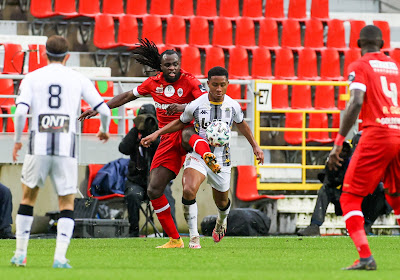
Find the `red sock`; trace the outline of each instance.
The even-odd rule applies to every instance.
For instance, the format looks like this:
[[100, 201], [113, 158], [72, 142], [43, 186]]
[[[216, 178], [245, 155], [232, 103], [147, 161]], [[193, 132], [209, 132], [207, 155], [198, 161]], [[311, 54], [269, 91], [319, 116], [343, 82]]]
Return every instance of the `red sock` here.
[[352, 240], [355, 245], [361, 259], [362, 258], [367, 258], [371, 256], [371, 252], [368, 243], [364, 228], [364, 218], [361, 209], [361, 205], [363, 197], [358, 196], [348, 193], [342, 193], [340, 200], [341, 205], [343, 212], [343, 216], [345, 220], [347, 229]]
[[163, 195], [157, 199], [151, 200], [152, 205], [157, 216], [163, 228], [168, 235], [168, 236], [174, 238], [172, 239], [176, 239], [180, 238], [180, 236], [177, 230], [173, 220], [172, 218], [171, 211], [168, 201], [165, 196], [166, 195]]
[[202, 156], [207, 152], [211, 152], [209, 145], [206, 140], [203, 139], [203, 138], [196, 134], [195, 134], [190, 137], [189, 144], [193, 149], [193, 150], [201, 156]]
[[400, 196], [393, 196], [386, 194], [385, 193], [385, 197], [387, 201], [394, 211], [395, 217], [397, 221], [398, 225], [400, 225]]

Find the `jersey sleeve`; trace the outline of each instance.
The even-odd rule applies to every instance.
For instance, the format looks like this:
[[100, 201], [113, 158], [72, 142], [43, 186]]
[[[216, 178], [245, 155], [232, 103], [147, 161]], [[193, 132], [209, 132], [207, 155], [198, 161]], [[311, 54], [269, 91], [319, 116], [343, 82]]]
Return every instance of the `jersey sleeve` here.
[[349, 75], [348, 79], [350, 82], [349, 90], [357, 89], [361, 90], [365, 92], [366, 92], [367, 86], [367, 80], [365, 67], [362, 67], [361, 63], [357, 61], [350, 64], [348, 69]]
[[194, 112], [196, 108], [196, 104], [195, 106], [194, 102], [192, 102], [186, 106], [184, 111], [180, 116], [180, 121], [184, 123], [190, 123], [194, 118]]
[[82, 96], [85, 101], [90, 105], [93, 110], [96, 110], [103, 102], [104, 104], [104, 100], [100, 95], [96, 89], [92, 81], [85, 77], [81, 77], [82, 89]]
[[15, 101], [16, 105], [23, 104], [29, 107], [32, 105], [32, 100], [33, 96], [32, 88], [30, 85], [30, 81], [29, 77], [25, 77], [21, 82], [19, 89], [19, 94]]
[[192, 86], [192, 94], [195, 99], [208, 92], [204, 86], [198, 79], [194, 78], [193, 78], [191, 82]]
[[244, 118], [244, 115], [239, 103], [236, 101], [234, 101], [233, 110], [232, 118], [235, 123], [239, 123], [243, 122]]
[[147, 95], [151, 95], [154, 90], [153, 89], [152, 84], [152, 80], [149, 78], [148, 77], [142, 84], [137, 87], [133, 89], [133, 94], [137, 97], [139, 97]]

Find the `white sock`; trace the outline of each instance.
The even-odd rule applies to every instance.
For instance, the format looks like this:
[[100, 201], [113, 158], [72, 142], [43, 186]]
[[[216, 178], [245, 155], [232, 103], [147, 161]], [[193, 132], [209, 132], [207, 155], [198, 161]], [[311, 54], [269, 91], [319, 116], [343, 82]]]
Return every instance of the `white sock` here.
[[188, 205], [183, 205], [184, 215], [186, 221], [188, 226], [189, 230], [190, 237], [195, 236], [199, 236], [198, 229], [197, 221], [198, 211], [197, 203], [195, 202], [194, 204]]
[[231, 208], [231, 204], [229, 201], [229, 207], [225, 210], [224, 211], [220, 210], [217, 206], [218, 212], [217, 223], [221, 225], [226, 222], [226, 220], [229, 214]]
[[27, 254], [27, 250], [30, 234], [32, 224], [33, 220], [33, 216], [29, 216], [25, 215], [17, 214], [16, 219], [16, 254], [19, 255], [25, 255]]
[[66, 260], [66, 253], [73, 233], [74, 227], [74, 220], [69, 218], [61, 218], [58, 220], [57, 229], [56, 249], [55, 252], [54, 259], [64, 263]]

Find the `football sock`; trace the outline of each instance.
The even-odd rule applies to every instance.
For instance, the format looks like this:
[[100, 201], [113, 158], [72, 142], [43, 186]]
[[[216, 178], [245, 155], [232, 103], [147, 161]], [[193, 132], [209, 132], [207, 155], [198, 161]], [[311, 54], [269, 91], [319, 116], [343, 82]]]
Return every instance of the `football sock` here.
[[73, 232], [75, 223], [73, 217], [73, 211], [69, 210], [64, 210], [62, 211], [61, 212], [61, 216], [58, 220], [57, 227], [57, 233], [56, 246], [54, 258], [55, 259], [63, 263], [66, 261], [66, 254]]
[[197, 223], [198, 209], [197, 204], [195, 199], [193, 200], [187, 200], [182, 197], [182, 199], [184, 215], [186, 221], [189, 229], [189, 233], [190, 237], [195, 236], [199, 236], [198, 227]]
[[17, 216], [16, 217], [16, 254], [19, 255], [25, 255], [27, 254], [27, 250], [30, 234], [31, 228], [33, 221], [33, 208], [32, 206], [20, 204], [20, 205]]
[[176, 239], [180, 238], [180, 236], [177, 230], [171, 214], [171, 211], [170, 206], [167, 199], [164, 194], [162, 196], [156, 199], [151, 200], [152, 205], [157, 216], [164, 230], [170, 238]]
[[354, 195], [349, 193], [342, 193], [340, 200], [341, 206], [343, 211], [343, 215], [346, 225], [346, 227], [352, 240], [355, 245], [361, 259], [362, 258], [367, 258], [371, 256], [371, 252], [369, 247], [368, 242], [364, 228], [364, 219], [363, 214], [361, 210], [361, 204], [363, 200], [363, 197]]
[[191, 136], [189, 140], [189, 144], [193, 149], [195, 152], [201, 156], [202, 156], [207, 152], [211, 152], [208, 142], [198, 135], [196, 134], [195, 134]]
[[219, 209], [217, 206], [218, 210], [218, 216], [217, 221], [219, 224], [223, 224], [227, 218], [227, 217], [229, 214], [231, 206], [231, 202], [229, 198], [227, 206], [223, 209]]
[[385, 193], [385, 197], [387, 201], [394, 211], [394, 214], [397, 221], [397, 224], [400, 225], [400, 196], [393, 196], [386, 194]]

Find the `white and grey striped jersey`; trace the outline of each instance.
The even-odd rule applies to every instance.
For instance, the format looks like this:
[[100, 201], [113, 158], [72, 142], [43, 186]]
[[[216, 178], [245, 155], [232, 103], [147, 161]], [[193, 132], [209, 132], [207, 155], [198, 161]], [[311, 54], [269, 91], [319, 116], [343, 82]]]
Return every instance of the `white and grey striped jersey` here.
[[[179, 119], [184, 123], [189, 123], [194, 119], [194, 126], [196, 131], [202, 138], [206, 139], [206, 129], [213, 120], [219, 120], [225, 122], [232, 128], [233, 122], [240, 123], [244, 121], [243, 113], [239, 103], [227, 95], [224, 96], [223, 102], [213, 102], [209, 100], [209, 94], [204, 94], [193, 101], [188, 105], [186, 107]], [[216, 155], [218, 163], [223, 167], [230, 167], [231, 163], [230, 156], [230, 148], [229, 143], [222, 147], [211, 147], [211, 151]]]
[[81, 74], [58, 63], [51, 63], [49, 65], [27, 74], [20, 84], [19, 95], [16, 100], [17, 107], [25, 105], [29, 107], [29, 112], [32, 116], [30, 127], [30, 134], [28, 148], [28, 154], [37, 155], [51, 155], [75, 157], [75, 138], [77, 123], [77, 116], [81, 101], [81, 96], [94, 109], [100, 106], [104, 101], [90, 80]]

